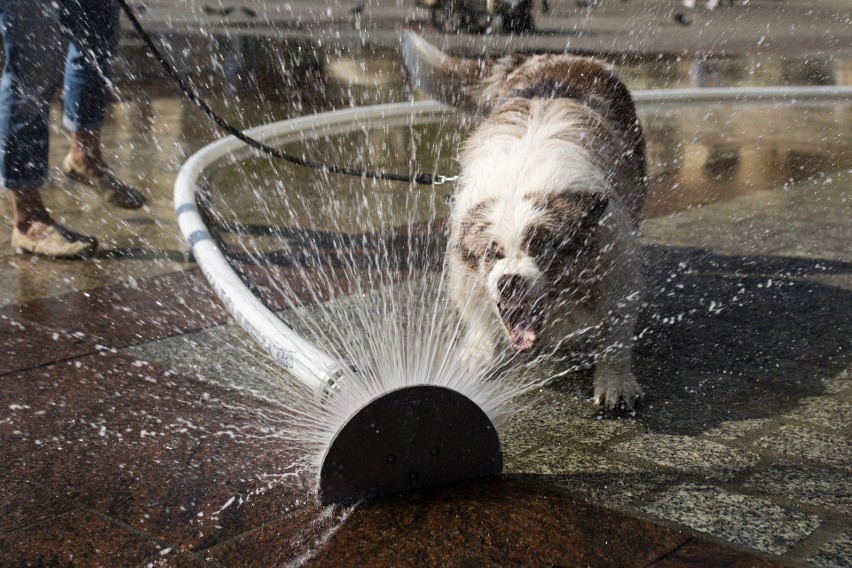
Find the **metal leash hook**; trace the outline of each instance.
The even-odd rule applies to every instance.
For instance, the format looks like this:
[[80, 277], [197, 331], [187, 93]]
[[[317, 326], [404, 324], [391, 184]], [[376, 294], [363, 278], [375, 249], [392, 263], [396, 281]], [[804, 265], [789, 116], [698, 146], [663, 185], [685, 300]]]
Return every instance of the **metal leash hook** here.
[[436, 175], [434, 177], [433, 185], [438, 186], [443, 185], [447, 183], [453, 183], [460, 179], [459, 175], [452, 176]]

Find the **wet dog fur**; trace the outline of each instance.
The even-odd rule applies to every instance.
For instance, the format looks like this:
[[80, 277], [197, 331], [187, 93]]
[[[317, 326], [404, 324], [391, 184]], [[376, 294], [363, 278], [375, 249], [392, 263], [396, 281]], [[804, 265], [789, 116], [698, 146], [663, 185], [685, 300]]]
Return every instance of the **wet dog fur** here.
[[567, 55], [514, 55], [491, 61], [463, 59], [445, 54], [414, 33], [406, 32], [402, 40], [404, 61], [411, 80], [437, 99], [480, 115], [482, 120], [459, 151], [461, 172], [450, 215], [450, 240], [447, 263], [449, 293], [465, 324], [464, 349], [468, 357], [494, 359], [499, 348], [518, 352], [555, 353], [573, 338], [592, 339], [595, 359], [594, 400], [604, 408], [632, 408], [644, 395], [631, 370], [634, 328], [643, 285], [636, 235], [647, 186], [644, 139], [630, 93], [609, 65], [597, 59]]

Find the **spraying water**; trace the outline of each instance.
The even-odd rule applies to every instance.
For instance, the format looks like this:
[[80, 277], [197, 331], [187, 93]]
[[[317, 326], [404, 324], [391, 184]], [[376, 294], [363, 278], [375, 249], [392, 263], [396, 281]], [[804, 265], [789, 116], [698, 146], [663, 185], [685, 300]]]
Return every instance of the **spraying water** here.
[[[492, 380], [496, 371], [512, 359], [508, 351], [487, 362], [465, 358], [459, 339], [464, 330], [454, 310], [450, 309], [444, 288], [443, 261], [446, 240], [442, 223], [438, 219], [439, 195], [408, 188], [402, 205], [393, 206], [394, 214], [385, 213], [389, 191], [374, 180], [357, 180], [349, 185], [321, 175], [313, 192], [325, 206], [313, 207], [298, 203], [301, 197], [279, 180], [263, 198], [263, 207], [252, 212], [254, 222], [265, 217], [274, 248], [263, 253], [255, 240], [249, 247], [242, 240], [243, 271], [263, 279], [263, 295], [275, 306], [286, 308], [286, 327], [276, 323], [270, 313], [260, 318], [249, 316], [240, 321], [292, 375], [301, 380], [292, 386], [297, 394], [292, 405], [292, 427], [288, 429], [290, 442], [303, 449], [316, 469], [342, 426], [367, 405], [389, 393], [417, 385], [441, 387], [468, 398], [497, 426], [512, 412], [511, 400], [545, 381], [509, 372], [502, 380]], [[216, 268], [205, 268], [216, 287], [218, 270], [227, 271], [203, 229], [195, 221], [195, 211], [186, 196], [176, 197], [184, 233], [195, 243], [200, 262], [208, 249], [216, 259]], [[266, 311], [253, 296], [242, 293], [229, 294], [226, 283], [223, 298], [238, 318], [247, 311], [253, 314]], [[177, 185], [179, 195], [191, 176], [213, 168], [202, 153], [189, 161]], [[412, 121], [410, 105], [397, 105], [375, 111], [393, 119], [394, 113]], [[271, 224], [276, 215], [290, 216], [289, 223], [302, 229], [282, 231]], [[287, 131], [293, 123], [281, 123], [274, 130]], [[303, 118], [299, 125], [303, 138], [308, 125]], [[212, 154], [223, 155], [229, 151], [223, 147]], [[301, 334], [291, 338], [290, 328]], [[432, 113], [441, 110], [432, 103]], [[355, 123], [347, 116], [338, 119]]]

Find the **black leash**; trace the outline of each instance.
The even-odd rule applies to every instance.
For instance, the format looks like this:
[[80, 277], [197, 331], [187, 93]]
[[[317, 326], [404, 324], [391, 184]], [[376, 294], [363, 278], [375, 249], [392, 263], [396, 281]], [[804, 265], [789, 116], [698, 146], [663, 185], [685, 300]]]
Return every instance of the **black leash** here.
[[381, 171], [367, 170], [319, 162], [300, 157], [269, 146], [249, 136], [229, 123], [215, 112], [182, 78], [177, 71], [161, 52], [136, 17], [132, 9], [125, 0], [117, 0], [133, 26], [156, 59], [185, 95], [219, 127], [251, 147], [294, 164], [326, 172], [348, 175], [357, 177], [431, 185], [440, 185], [456, 178], [426, 173], [403, 174]]

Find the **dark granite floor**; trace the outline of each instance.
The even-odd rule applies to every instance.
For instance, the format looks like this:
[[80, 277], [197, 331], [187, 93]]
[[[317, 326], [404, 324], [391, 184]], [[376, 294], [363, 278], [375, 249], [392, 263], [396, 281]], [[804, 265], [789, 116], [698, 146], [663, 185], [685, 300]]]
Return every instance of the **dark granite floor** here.
[[773, 563], [727, 546], [584, 502], [550, 488], [545, 476], [514, 474], [408, 493], [349, 508], [316, 506], [311, 477], [292, 468], [299, 456], [276, 436], [251, 435], [264, 429], [270, 415], [286, 413], [275, 404], [117, 352], [117, 348], [185, 333], [222, 322], [225, 316], [194, 270], [149, 278], [132, 287], [119, 285], [2, 308], [2, 341], [0, 446], [0, 566], [279, 566], [293, 563], [323, 566], [364, 565], [769, 566]]

